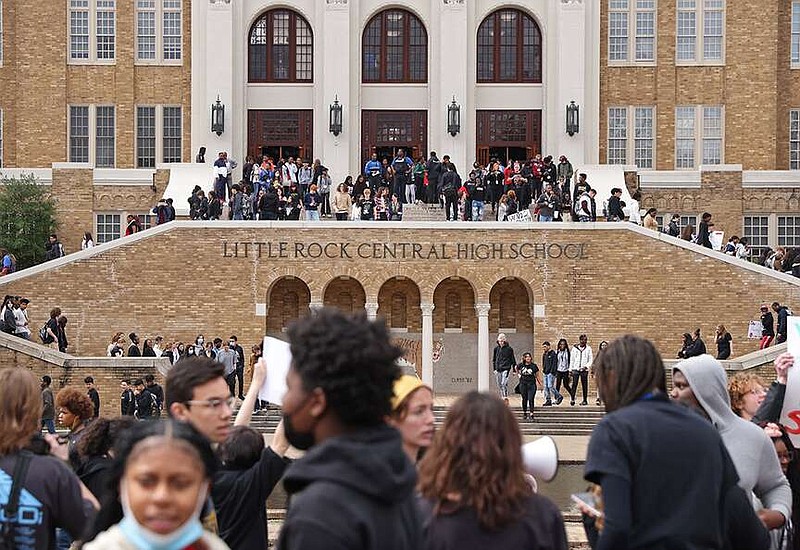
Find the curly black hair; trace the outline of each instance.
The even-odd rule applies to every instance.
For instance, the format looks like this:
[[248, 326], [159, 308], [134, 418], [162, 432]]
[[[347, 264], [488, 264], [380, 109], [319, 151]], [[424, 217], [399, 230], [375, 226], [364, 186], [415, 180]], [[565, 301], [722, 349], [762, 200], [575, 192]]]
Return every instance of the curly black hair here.
[[122, 416], [115, 418], [100, 417], [91, 422], [86, 428], [82, 437], [77, 443], [76, 448], [79, 454], [83, 458], [106, 456], [122, 433], [130, 429], [136, 424], [136, 420], [130, 416]]
[[352, 315], [330, 308], [323, 308], [315, 315], [296, 321], [288, 330], [293, 367], [302, 380], [304, 388], [308, 391], [318, 388], [323, 389], [328, 404], [342, 423], [350, 427], [366, 427], [380, 425], [390, 413], [394, 381], [402, 374], [395, 362], [403, 353], [390, 342], [389, 334], [383, 321], [369, 322], [365, 313]]

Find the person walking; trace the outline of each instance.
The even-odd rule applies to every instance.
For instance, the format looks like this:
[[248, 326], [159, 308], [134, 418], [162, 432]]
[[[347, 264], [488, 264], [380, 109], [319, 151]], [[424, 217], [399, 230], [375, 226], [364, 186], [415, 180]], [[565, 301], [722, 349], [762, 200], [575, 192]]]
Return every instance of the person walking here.
[[579, 335], [579, 343], [573, 346], [570, 356], [570, 370], [572, 375], [571, 398], [571, 405], [574, 406], [577, 393], [578, 383], [580, 380], [583, 398], [580, 404], [584, 406], [588, 405], [587, 398], [588, 376], [593, 360], [593, 354], [591, 346], [588, 345], [588, 339], [586, 334]]
[[56, 433], [54, 422], [55, 418], [55, 406], [54, 395], [50, 386], [51, 386], [52, 380], [49, 375], [42, 376], [40, 385], [41, 389], [42, 404], [41, 423], [41, 427], [47, 429], [48, 433], [52, 434]]
[[[515, 367], [514, 371], [520, 377], [519, 388], [522, 398], [523, 420], [534, 420], [534, 406], [535, 396], [538, 388], [537, 384], [542, 385], [539, 367], [532, 360], [532, 355], [527, 352], [522, 355], [522, 361]], [[530, 414], [527, 412], [530, 408]]]
[[497, 344], [494, 349], [492, 363], [499, 394], [503, 398], [505, 403], [509, 404], [508, 395], [508, 381], [511, 370], [515, 368], [516, 362], [513, 348], [508, 344], [506, 334], [500, 333], [497, 338]]
[[558, 369], [558, 356], [556, 351], [552, 349], [549, 341], [543, 342], [542, 369], [544, 381], [544, 389], [545, 401], [542, 406], [552, 406], [553, 397], [557, 406], [563, 401], [563, 397], [555, 387], [556, 380]]

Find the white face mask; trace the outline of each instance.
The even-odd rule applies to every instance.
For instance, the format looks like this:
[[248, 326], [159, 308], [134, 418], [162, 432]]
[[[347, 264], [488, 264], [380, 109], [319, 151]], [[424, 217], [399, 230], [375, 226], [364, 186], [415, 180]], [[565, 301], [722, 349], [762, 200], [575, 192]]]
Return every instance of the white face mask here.
[[129, 542], [133, 543], [138, 550], [180, 550], [201, 538], [203, 534], [203, 528], [199, 518], [200, 513], [207, 499], [209, 484], [206, 480], [199, 493], [197, 503], [193, 513], [184, 524], [168, 535], [161, 535], [146, 528], [137, 521], [131, 509], [126, 482], [122, 479], [120, 483], [120, 499], [124, 515], [123, 520], [119, 523], [119, 527]]

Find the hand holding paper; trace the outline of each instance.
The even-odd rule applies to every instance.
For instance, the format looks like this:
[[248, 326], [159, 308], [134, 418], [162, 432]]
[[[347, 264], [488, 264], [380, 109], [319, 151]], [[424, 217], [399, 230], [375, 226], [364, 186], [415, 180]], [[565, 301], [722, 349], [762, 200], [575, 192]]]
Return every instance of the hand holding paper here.
[[[287, 390], [286, 383], [286, 377], [292, 360], [290, 348], [288, 343], [278, 339], [270, 337], [265, 337], [263, 343], [263, 352], [262, 359], [258, 362], [264, 362], [264, 368], [266, 371], [259, 393], [259, 399], [281, 406], [283, 397]], [[266, 370], [266, 364], [270, 365]]]

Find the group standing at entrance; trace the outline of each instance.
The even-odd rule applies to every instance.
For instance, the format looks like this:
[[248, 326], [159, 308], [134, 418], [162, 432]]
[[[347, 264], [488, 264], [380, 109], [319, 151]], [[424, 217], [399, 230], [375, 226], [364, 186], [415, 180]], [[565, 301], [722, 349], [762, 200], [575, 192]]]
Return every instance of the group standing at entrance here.
[[[560, 338], [554, 350], [549, 341], [543, 341], [542, 346], [541, 367], [535, 362], [530, 352], [524, 352], [521, 362], [517, 363], [514, 350], [508, 341], [506, 334], [500, 333], [497, 338], [497, 342], [492, 354], [492, 366], [498, 393], [505, 403], [509, 404], [509, 384], [512, 374], [519, 378], [514, 391], [521, 395], [523, 414], [523, 420], [534, 420], [534, 401], [539, 388], [543, 389], [544, 399], [542, 406], [559, 406], [565, 398], [561, 391], [562, 385], [570, 398], [570, 405], [575, 407], [579, 383], [582, 397], [581, 406], [588, 406], [588, 383], [590, 374], [594, 378], [593, 367], [594, 355], [586, 334], [581, 334], [577, 343], [570, 347], [566, 339]], [[598, 406], [602, 404], [599, 393], [595, 392], [595, 402]], [[602, 341], [599, 346], [600, 352], [608, 346], [607, 341]]]

